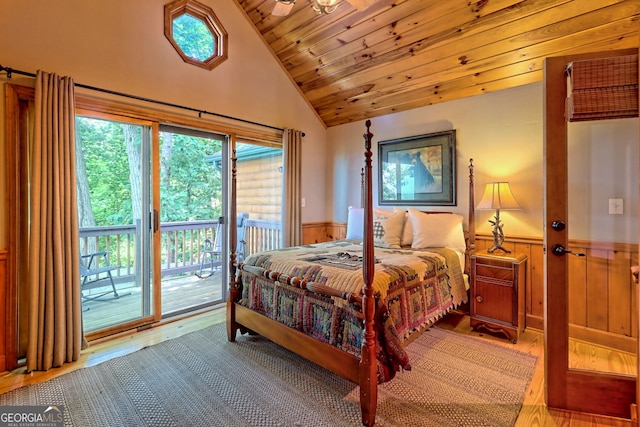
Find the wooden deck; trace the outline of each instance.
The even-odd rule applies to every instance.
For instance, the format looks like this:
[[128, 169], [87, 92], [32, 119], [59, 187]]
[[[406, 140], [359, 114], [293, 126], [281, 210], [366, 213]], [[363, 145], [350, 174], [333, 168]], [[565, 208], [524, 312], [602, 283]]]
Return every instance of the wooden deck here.
[[[192, 273], [181, 276], [162, 278], [162, 312], [163, 316], [193, 308], [200, 308], [222, 302], [222, 287], [221, 272], [216, 272], [211, 277], [201, 279]], [[85, 332], [95, 331], [107, 327], [142, 317], [143, 313], [141, 288], [133, 283], [122, 283], [116, 285], [119, 297], [114, 299], [112, 294], [93, 300], [83, 302], [83, 323]], [[110, 289], [109, 287], [90, 290], [96, 294]]]

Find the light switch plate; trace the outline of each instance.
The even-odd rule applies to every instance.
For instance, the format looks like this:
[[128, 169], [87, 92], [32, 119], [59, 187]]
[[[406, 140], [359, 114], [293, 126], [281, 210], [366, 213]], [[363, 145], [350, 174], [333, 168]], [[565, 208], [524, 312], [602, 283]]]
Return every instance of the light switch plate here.
[[609, 199], [609, 214], [623, 214], [623, 199], [619, 198], [614, 198], [616, 199]]

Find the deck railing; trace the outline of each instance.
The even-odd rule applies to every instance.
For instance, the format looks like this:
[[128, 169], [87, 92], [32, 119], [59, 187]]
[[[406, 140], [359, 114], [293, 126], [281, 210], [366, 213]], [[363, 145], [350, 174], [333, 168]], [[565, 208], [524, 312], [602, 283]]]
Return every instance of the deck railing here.
[[[161, 235], [161, 269], [163, 277], [177, 274], [194, 272], [199, 270], [202, 259], [202, 249], [207, 238], [214, 242], [219, 223], [217, 219], [212, 221], [193, 221], [161, 223], [160, 227]], [[87, 227], [80, 228], [81, 253], [84, 254], [101, 251], [109, 251], [109, 264], [121, 267], [112, 273], [116, 282], [121, 282], [133, 281], [138, 274], [137, 270], [141, 264], [140, 241], [141, 235], [138, 225]], [[280, 248], [280, 223], [276, 221], [269, 221], [250, 219], [245, 220], [244, 256], [260, 251]]]
[[276, 221], [269, 221], [248, 219], [244, 222], [246, 223], [245, 234], [245, 257], [253, 253], [280, 248], [280, 235], [281, 233], [280, 222]]

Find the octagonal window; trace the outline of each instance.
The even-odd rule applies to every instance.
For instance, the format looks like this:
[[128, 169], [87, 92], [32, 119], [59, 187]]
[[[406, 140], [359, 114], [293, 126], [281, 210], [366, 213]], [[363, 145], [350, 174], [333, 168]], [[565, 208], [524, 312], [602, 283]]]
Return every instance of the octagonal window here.
[[214, 54], [215, 46], [217, 41], [209, 29], [204, 22], [188, 14], [183, 14], [173, 20], [173, 38], [180, 49], [185, 55], [196, 60], [203, 62], [210, 58]]
[[227, 58], [227, 34], [215, 15], [210, 8], [193, 0], [177, 0], [165, 6], [165, 35], [185, 62], [211, 70]]

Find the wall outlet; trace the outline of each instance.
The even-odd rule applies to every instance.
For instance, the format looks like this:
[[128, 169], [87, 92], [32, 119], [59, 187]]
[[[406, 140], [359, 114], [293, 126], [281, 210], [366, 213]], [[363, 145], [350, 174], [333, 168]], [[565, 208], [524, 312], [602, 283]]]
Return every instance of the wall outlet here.
[[306, 198], [302, 197], [304, 198], [301, 198], [301, 206], [302, 208], [306, 207]]
[[615, 199], [609, 199], [609, 214], [623, 214], [623, 199], [619, 198]]

